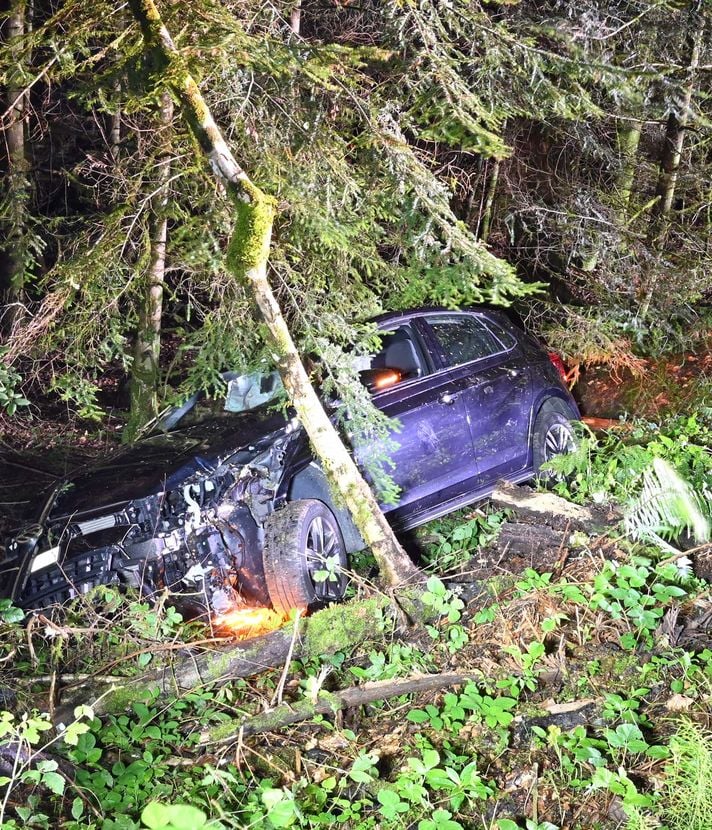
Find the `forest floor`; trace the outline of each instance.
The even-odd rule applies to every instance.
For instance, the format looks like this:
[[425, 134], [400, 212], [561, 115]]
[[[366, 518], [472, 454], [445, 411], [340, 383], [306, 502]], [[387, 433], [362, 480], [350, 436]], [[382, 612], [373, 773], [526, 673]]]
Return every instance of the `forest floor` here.
[[[425, 596], [438, 618], [420, 624], [387, 610], [374, 616], [359, 647], [344, 649], [336, 642], [319, 657], [294, 660], [245, 678], [158, 699], [134, 699], [122, 715], [95, 720], [75, 746], [41, 748], [43, 740], [27, 745], [35, 760], [69, 769], [60, 799], [35, 780], [21, 782], [23, 766], [12, 776], [18, 783], [6, 804], [3, 830], [13, 828], [29, 799], [36, 819], [24, 826], [139, 830], [141, 809], [149, 800], [193, 805], [214, 822], [205, 827], [318, 827], [326, 825], [389, 830], [528, 830], [642, 828], [709, 830], [712, 708], [712, 607], [708, 582], [692, 577], [681, 580], [675, 564], [623, 539], [615, 530], [567, 536], [567, 545], [509, 554], [494, 538], [506, 517], [480, 507], [422, 528], [415, 539], [431, 576]], [[211, 635], [201, 624], [186, 629], [164, 609], [124, 604], [108, 592], [97, 613], [70, 614], [54, 627], [41, 620], [26, 633], [4, 631], [3, 642], [16, 651], [14, 662], [0, 661], [0, 677], [20, 711], [52, 711], [64, 686], [74, 697], [89, 683], [83, 702], [91, 706], [107, 675], [120, 682], [166, 652]], [[318, 709], [318, 704], [385, 685], [389, 687], [364, 702]], [[374, 591], [363, 562], [351, 584], [356, 600]], [[699, 821], [683, 823], [675, 812], [680, 797], [695, 803]], [[672, 772], [670, 763], [687, 766], [687, 784]], [[411, 693], [422, 678], [434, 679], [428, 691]], [[296, 711], [303, 723], [290, 725]]]

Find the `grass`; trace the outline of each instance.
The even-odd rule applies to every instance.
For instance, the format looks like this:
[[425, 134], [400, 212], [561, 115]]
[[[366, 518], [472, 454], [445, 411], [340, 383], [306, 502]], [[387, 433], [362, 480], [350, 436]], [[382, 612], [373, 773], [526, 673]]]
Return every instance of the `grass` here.
[[712, 735], [692, 720], [682, 719], [669, 743], [671, 755], [670, 762], [667, 766], [663, 799], [665, 818], [672, 830], [709, 830], [712, 826]]

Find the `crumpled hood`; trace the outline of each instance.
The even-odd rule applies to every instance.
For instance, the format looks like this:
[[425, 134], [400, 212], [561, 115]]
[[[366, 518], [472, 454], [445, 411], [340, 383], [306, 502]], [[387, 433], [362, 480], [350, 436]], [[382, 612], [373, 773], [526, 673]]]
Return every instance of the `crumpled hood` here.
[[50, 514], [50, 519], [58, 519], [77, 512], [92, 511], [175, 488], [195, 472], [212, 470], [228, 457], [238, 453], [245, 454], [239, 461], [245, 463], [274, 440], [274, 433], [284, 430], [287, 422], [283, 415], [262, 409], [227, 415], [167, 433], [154, 435], [118, 452], [98, 465], [71, 479], [62, 487]]

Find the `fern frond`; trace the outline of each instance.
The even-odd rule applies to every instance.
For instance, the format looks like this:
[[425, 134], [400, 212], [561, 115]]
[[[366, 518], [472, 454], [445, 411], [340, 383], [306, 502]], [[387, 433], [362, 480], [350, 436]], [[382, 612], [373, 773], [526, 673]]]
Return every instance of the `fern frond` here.
[[625, 517], [625, 526], [628, 533], [634, 538], [660, 541], [659, 537], [675, 538], [688, 530], [699, 544], [710, 540], [710, 524], [704, 510], [701, 498], [667, 461], [657, 457], [652, 460], [652, 464], [643, 471], [641, 494], [629, 505]]

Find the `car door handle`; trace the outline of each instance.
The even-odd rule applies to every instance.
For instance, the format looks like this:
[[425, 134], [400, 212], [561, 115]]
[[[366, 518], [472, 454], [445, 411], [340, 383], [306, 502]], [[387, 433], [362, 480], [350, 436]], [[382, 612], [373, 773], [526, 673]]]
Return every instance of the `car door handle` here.
[[441, 393], [438, 399], [439, 403], [450, 406], [454, 404], [459, 394], [446, 391]]

